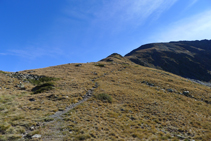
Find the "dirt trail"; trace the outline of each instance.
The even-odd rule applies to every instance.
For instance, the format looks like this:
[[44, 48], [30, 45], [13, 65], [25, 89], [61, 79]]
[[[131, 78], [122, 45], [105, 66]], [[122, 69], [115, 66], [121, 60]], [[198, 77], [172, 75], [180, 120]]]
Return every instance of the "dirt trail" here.
[[61, 119], [61, 116], [74, 108], [80, 104], [84, 102], [90, 98], [93, 94], [93, 92], [96, 87], [91, 88], [93, 89], [88, 90], [86, 94], [83, 99], [78, 102], [74, 104], [69, 105], [71, 106], [65, 107], [67, 108], [63, 111], [59, 111], [55, 113], [55, 114], [50, 116], [50, 118], [54, 118], [54, 120], [59, 119]]
[[[54, 114], [48, 117], [53, 118], [53, 120], [49, 122], [44, 122], [43, 125], [49, 128], [45, 128], [48, 135], [42, 135], [42, 141], [47, 141], [51, 140], [58, 141], [62, 141], [65, 136], [65, 135], [62, 134], [61, 129], [64, 124], [64, 119], [63, 121], [62, 115], [63, 115], [71, 110], [77, 106], [81, 104], [86, 101], [93, 96], [94, 89], [95, 90], [98, 86], [98, 82], [97, 84], [96, 79], [98, 79], [102, 77], [104, 77], [109, 74], [107, 73], [105, 73], [102, 75], [92, 79], [91, 81], [96, 84], [90, 89], [87, 92], [83, 98], [83, 99], [78, 102], [74, 104], [69, 105], [64, 111], [59, 111]], [[124, 69], [119, 70], [117, 71], [121, 71], [126, 68], [122, 68]], [[109, 71], [112, 73], [114, 70]]]

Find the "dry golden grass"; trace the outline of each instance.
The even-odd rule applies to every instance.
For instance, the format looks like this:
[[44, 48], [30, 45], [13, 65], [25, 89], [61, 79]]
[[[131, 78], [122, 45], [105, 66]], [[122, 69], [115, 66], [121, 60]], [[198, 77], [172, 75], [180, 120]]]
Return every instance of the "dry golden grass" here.
[[[0, 91], [0, 140], [7, 140], [13, 138], [20, 138], [20, 135], [26, 132], [31, 136], [38, 133], [42, 135], [42, 140], [136, 140], [186, 140], [190, 139], [199, 140], [211, 140], [211, 105], [208, 103], [211, 102], [211, 88], [197, 84], [183, 78], [164, 71], [139, 66], [122, 57], [109, 57], [114, 61], [106, 62], [88, 63], [76, 66], [78, 64], [69, 64], [57, 66], [34, 70], [33, 74], [49, 76], [61, 79], [54, 81], [55, 89], [43, 93], [35, 94], [30, 90], [34, 87], [32, 84], [24, 82], [27, 90], [19, 90], [15, 86], [20, 82], [17, 79], [8, 77], [4, 73], [0, 73], [1, 82], [0, 87], [3, 87]], [[107, 94], [112, 97], [112, 103], [98, 99], [94, 96], [62, 116], [63, 119], [59, 119], [52, 121], [49, 116], [60, 110], [64, 110], [68, 106], [81, 100], [88, 90], [93, 87], [96, 83], [100, 86], [94, 90], [94, 95], [103, 94]], [[190, 97], [182, 95], [183, 91], [190, 91]], [[33, 131], [29, 131], [32, 126], [36, 127]], [[167, 90], [172, 88], [173, 92]], [[150, 83], [154, 86], [146, 85]], [[35, 101], [28, 100], [33, 98]], [[27, 70], [21, 73], [27, 73]], [[3, 89], [5, 87], [10, 89]]]

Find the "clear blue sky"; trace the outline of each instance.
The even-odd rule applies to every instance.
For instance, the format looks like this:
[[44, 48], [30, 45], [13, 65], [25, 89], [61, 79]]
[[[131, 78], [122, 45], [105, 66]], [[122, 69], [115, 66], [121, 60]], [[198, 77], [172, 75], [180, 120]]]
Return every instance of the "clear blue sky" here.
[[113, 53], [117, 53], [124, 55], [143, 44], [155, 42], [163, 42], [183, 40], [192, 40], [211, 39], [211, 0], [0, 0], [0, 70], [7, 71], [16, 71], [46, 67], [69, 63], [82, 63], [98, 61]]

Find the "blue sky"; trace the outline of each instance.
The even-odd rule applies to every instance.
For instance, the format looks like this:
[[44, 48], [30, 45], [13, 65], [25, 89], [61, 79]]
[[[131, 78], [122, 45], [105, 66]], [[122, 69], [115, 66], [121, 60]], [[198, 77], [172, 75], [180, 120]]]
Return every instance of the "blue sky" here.
[[69, 63], [82, 63], [98, 61], [113, 53], [117, 53], [124, 55], [143, 44], [157, 42], [165, 42], [183, 40], [192, 40], [211, 39], [211, 0], [0, 0], [0, 61], [1, 65], [0, 70], [7, 71], [16, 71], [46, 67]]

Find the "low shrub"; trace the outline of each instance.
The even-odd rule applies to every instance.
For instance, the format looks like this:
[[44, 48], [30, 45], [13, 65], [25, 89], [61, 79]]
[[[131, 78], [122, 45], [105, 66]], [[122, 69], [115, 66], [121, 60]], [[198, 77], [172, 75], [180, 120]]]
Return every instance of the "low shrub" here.
[[95, 64], [95, 66], [101, 67], [105, 67], [105, 65], [103, 64]]
[[33, 79], [31, 79], [27, 80], [34, 85], [39, 85], [45, 82], [55, 81], [59, 79], [60, 78], [49, 77], [45, 77], [47, 76], [43, 77], [37, 80]]
[[111, 96], [107, 94], [103, 93], [101, 94], [99, 94], [95, 96], [96, 98], [104, 102], [105, 101], [110, 102], [108, 103], [112, 103], [112, 101], [113, 101]]
[[33, 93], [35, 94], [45, 92], [53, 89], [54, 88], [54, 84], [51, 82], [47, 82], [49, 83], [45, 83], [37, 86], [32, 89]]

